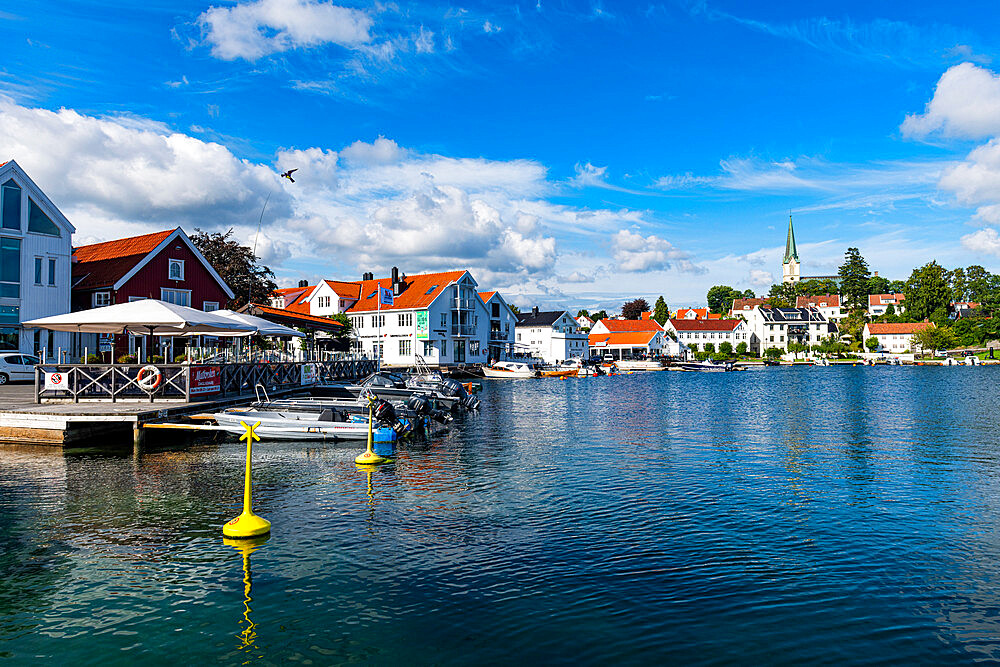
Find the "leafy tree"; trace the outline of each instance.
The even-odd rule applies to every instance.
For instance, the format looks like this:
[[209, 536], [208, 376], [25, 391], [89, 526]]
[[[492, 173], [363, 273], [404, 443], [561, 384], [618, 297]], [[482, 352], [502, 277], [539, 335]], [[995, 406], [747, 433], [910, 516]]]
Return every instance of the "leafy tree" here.
[[744, 298], [742, 292], [726, 285], [717, 285], [710, 288], [707, 293], [706, 299], [709, 310], [713, 313], [722, 313], [731, 308], [734, 299]]
[[710, 342], [708, 342], [703, 344], [703, 350], [710, 353], [715, 352], [715, 348], [714, 343]]
[[735, 352], [741, 356], [747, 354], [748, 346], [745, 341], [737, 344]]
[[344, 313], [337, 313], [329, 316], [329, 319], [339, 322], [344, 326], [331, 334], [335, 339], [342, 340], [350, 340], [352, 337], [352, 325], [349, 317]]
[[581, 318], [579, 317], [585, 316], [589, 317], [590, 315], [587, 309], [580, 309], [576, 315], [576, 318]]
[[521, 311], [518, 307], [512, 304], [508, 304], [511, 310], [515, 315], [519, 315]]
[[915, 348], [918, 347], [924, 351], [949, 349], [955, 346], [956, 340], [950, 328], [946, 327], [928, 327], [913, 334], [911, 341], [911, 346]]
[[913, 271], [904, 288], [906, 314], [913, 321], [919, 321], [932, 317], [936, 311], [943, 311], [945, 321], [947, 317], [947, 307], [951, 299], [951, 290], [949, 286], [947, 273], [935, 260]]
[[890, 281], [884, 277], [875, 275], [871, 277], [868, 282], [868, 294], [885, 294], [890, 293]]
[[772, 359], [776, 359], [780, 357], [785, 352], [781, 349], [776, 347], [770, 347], [765, 350], [764, 353], [765, 356]]
[[733, 352], [733, 347], [731, 342], [727, 341], [723, 341], [719, 347], [719, 352], [728, 357], [732, 356]]
[[250, 247], [244, 246], [232, 237], [233, 229], [231, 228], [223, 234], [218, 232], [208, 233], [196, 228], [190, 239], [234, 293], [234, 297], [227, 303], [227, 308], [236, 309], [245, 305], [249, 302], [268, 304], [270, 298], [277, 286], [273, 279], [275, 275], [270, 268], [257, 262], [257, 258]]
[[606, 310], [601, 310], [596, 312], [590, 315], [591, 319], [595, 321], [595, 322], [599, 321], [608, 317]]
[[742, 293], [742, 297], [740, 298], [747, 299], [755, 298], [755, 294], [753, 290], [749, 289], [747, 289]]
[[657, 300], [654, 306], [654, 311], [651, 318], [663, 326], [670, 317], [669, 309], [662, 294]]
[[767, 296], [770, 306], [775, 307], [794, 307], [798, 294], [794, 283], [779, 283], [771, 286]]
[[878, 338], [874, 336], [868, 338], [865, 342], [865, 346], [869, 351], [874, 352], [878, 349], [880, 343]]
[[811, 279], [793, 283], [797, 296], [814, 296], [839, 293], [837, 282], [831, 279]]
[[868, 265], [856, 247], [850, 247], [845, 254], [845, 262], [840, 267], [838, 273], [840, 280], [840, 293], [844, 299], [846, 309], [850, 312], [856, 312], [867, 309], [869, 292], [868, 287], [871, 276]]
[[648, 302], [643, 298], [637, 298], [623, 304], [621, 311], [622, 316], [627, 320], [636, 320], [640, 319], [642, 313], [650, 310]]
[[802, 343], [788, 343], [788, 350], [794, 354], [797, 355], [801, 353], [805, 353], [809, 351], [809, 345]]

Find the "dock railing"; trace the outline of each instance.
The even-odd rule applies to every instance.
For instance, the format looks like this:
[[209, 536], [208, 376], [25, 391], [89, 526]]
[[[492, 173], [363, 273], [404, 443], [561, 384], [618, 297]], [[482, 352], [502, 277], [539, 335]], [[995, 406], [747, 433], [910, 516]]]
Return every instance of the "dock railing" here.
[[361, 378], [376, 370], [376, 361], [368, 359], [346, 357], [328, 361], [287, 361], [244, 363], [153, 364], [41, 364], [35, 367], [34, 388], [35, 402], [126, 401], [149, 401], [164, 400], [188, 402], [228, 395], [250, 394], [258, 384], [273, 390], [310, 386], [320, 383]]

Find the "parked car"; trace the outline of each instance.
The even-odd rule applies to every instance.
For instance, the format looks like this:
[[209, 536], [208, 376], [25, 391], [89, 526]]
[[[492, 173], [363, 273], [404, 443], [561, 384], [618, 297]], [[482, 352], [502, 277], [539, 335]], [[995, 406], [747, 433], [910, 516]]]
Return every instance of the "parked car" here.
[[38, 357], [16, 353], [0, 353], [0, 385], [5, 384], [10, 381], [33, 381], [35, 372], [34, 367], [41, 362]]

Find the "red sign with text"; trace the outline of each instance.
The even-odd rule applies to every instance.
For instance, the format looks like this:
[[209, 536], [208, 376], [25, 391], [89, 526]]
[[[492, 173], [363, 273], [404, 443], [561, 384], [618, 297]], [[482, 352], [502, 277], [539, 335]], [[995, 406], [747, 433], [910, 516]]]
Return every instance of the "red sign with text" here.
[[190, 392], [191, 396], [216, 393], [221, 390], [221, 366], [196, 366], [189, 369], [190, 377]]

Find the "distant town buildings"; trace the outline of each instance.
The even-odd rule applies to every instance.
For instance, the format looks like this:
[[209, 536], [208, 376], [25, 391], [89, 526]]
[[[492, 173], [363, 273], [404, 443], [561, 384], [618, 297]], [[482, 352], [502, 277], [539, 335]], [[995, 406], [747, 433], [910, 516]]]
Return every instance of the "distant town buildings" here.
[[587, 354], [587, 334], [582, 333], [576, 320], [566, 311], [540, 311], [536, 306], [531, 311], [519, 314], [516, 327], [515, 350], [526, 352], [549, 363], [558, 363], [567, 359], [580, 358]]
[[920, 331], [934, 327], [933, 323], [928, 322], [906, 323], [865, 323], [863, 331], [863, 338], [865, 342], [874, 337], [879, 341], [876, 351], [898, 354], [913, 351], [913, 335]]

